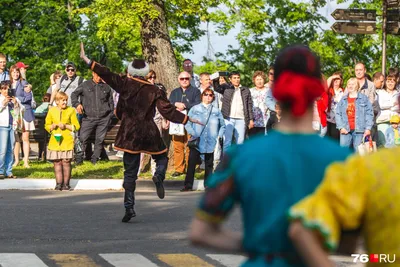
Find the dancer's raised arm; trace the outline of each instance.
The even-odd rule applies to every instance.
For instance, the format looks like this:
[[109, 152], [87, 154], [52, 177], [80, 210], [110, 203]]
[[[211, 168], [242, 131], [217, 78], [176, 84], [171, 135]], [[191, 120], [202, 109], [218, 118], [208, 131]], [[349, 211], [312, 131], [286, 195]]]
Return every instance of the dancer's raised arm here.
[[123, 78], [118, 74], [112, 72], [106, 67], [96, 62], [91, 60], [86, 56], [84, 48], [84, 45], [81, 41], [80, 48], [80, 55], [81, 59], [85, 62], [92, 71], [96, 73], [111, 87], [119, 94], [121, 89], [123, 86], [124, 81], [125, 83], [125, 79]]

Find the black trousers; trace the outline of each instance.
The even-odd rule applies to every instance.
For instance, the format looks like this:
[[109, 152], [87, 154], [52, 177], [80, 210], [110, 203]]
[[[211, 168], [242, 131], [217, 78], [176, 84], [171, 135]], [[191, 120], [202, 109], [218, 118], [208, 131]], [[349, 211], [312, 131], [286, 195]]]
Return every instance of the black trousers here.
[[[200, 159], [200, 152], [196, 149], [190, 149], [187, 171], [184, 184], [185, 187], [191, 188], [193, 187], [195, 170], [196, 166]], [[214, 153], [204, 153], [205, 159], [205, 170], [204, 183], [206, 186], [206, 181], [208, 177], [212, 174], [213, 170]]]
[[91, 161], [97, 161], [100, 157], [102, 150], [104, 149], [103, 144], [107, 131], [108, 126], [110, 122], [111, 116], [109, 115], [103, 118], [83, 118], [80, 131], [80, 138], [84, 152], [89, 145], [89, 139], [92, 132], [95, 131], [95, 136], [94, 151], [91, 157]]
[[255, 135], [261, 134], [265, 135], [265, 129], [267, 128], [263, 127], [253, 127], [253, 128], [248, 130], [248, 136], [251, 137]]
[[[125, 208], [133, 208], [135, 201], [133, 194], [136, 188], [136, 181], [138, 178], [138, 172], [140, 164], [140, 154], [132, 154], [125, 151], [123, 156], [124, 172], [124, 178], [123, 187], [126, 192], [132, 193], [131, 199], [129, 198], [125, 198], [124, 203]], [[164, 181], [168, 165], [168, 160], [167, 153], [157, 155], [151, 155], [154, 160], [155, 160], [156, 164], [156, 169], [154, 175]]]
[[339, 142], [340, 140], [340, 131], [336, 128], [336, 124], [329, 122], [327, 122], [327, 133], [326, 135], [330, 137]]

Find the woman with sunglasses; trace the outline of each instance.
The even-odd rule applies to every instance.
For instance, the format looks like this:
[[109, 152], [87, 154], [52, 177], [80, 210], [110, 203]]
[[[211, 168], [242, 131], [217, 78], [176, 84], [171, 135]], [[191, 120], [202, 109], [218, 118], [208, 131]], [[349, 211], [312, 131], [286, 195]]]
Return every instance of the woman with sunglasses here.
[[[153, 119], [155, 123], [156, 124], [161, 136], [165, 142], [164, 138], [162, 137], [164, 136], [163, 131], [164, 130], [168, 129], [169, 123], [169, 121], [164, 118], [156, 107], [156, 111], [155, 115]], [[154, 70], [150, 70], [148, 74], [145, 77], [146, 80], [152, 84], [156, 85], [159, 89], [166, 93], [166, 88], [161, 83], [157, 83], [155, 82], [156, 78], [157, 78], [156, 73]], [[153, 175], [155, 172], [156, 167], [156, 163], [154, 159], [151, 159], [151, 170]], [[145, 159], [142, 153], [141, 158], [141, 162], [140, 169], [142, 168], [145, 163], [144, 161]]]
[[[272, 90], [274, 98], [278, 101], [282, 110], [282, 119], [274, 131], [267, 136], [263, 136], [251, 138], [242, 145], [232, 147], [226, 151], [224, 159], [208, 182], [208, 189], [202, 198], [190, 231], [190, 238], [193, 243], [221, 250], [246, 253], [250, 258], [241, 266], [249, 267], [270, 266], [305, 266], [292, 245], [287, 234], [288, 229], [287, 212], [293, 204], [314, 191], [323, 178], [326, 167], [334, 161], [343, 161], [350, 153], [348, 149], [342, 148], [331, 140], [319, 137], [312, 128], [313, 109], [314, 101], [323, 94], [325, 87], [322, 80], [319, 60], [306, 46], [294, 46], [282, 50], [275, 61], [275, 82]], [[223, 228], [222, 223], [233, 209], [235, 204], [239, 204], [241, 208], [244, 228], [241, 233], [234, 233]]]
[[215, 147], [217, 143], [217, 138], [222, 139], [225, 132], [225, 126], [224, 119], [220, 110], [214, 107], [212, 103], [215, 97], [214, 91], [210, 89], [205, 89], [201, 95], [201, 103], [193, 107], [189, 112], [189, 117], [192, 117], [204, 124], [204, 126], [190, 122], [186, 124], [185, 128], [192, 139], [198, 139], [198, 146], [190, 149], [187, 171], [185, 179], [184, 186], [181, 190], [181, 192], [192, 191], [193, 187], [196, 164], [200, 161], [200, 154], [204, 154], [205, 164], [204, 185], [207, 186], [207, 179], [213, 171], [214, 153]]

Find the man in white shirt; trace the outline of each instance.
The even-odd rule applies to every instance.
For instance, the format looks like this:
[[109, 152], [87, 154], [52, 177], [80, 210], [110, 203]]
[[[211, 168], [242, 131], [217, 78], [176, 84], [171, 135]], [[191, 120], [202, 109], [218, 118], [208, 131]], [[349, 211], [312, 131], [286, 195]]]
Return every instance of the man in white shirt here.
[[216, 80], [214, 80], [214, 90], [222, 94], [223, 98], [222, 113], [225, 120], [226, 129], [224, 139], [224, 152], [230, 146], [234, 138], [237, 144], [243, 143], [245, 138], [246, 130], [254, 127], [253, 116], [253, 104], [250, 91], [249, 89], [240, 85], [240, 73], [236, 71], [230, 73], [229, 79], [230, 83], [225, 84], [221, 84]]

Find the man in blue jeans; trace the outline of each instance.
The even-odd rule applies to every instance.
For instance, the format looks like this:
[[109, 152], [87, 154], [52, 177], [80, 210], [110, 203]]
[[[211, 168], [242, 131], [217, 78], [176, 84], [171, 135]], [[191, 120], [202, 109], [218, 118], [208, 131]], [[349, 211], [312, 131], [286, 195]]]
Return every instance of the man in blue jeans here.
[[249, 89], [240, 85], [240, 73], [236, 71], [230, 73], [229, 78], [229, 83], [220, 85], [218, 78], [213, 81], [214, 90], [223, 95], [222, 114], [225, 120], [226, 130], [225, 128], [224, 143], [224, 152], [231, 145], [233, 136], [235, 138], [236, 144], [240, 144], [244, 142], [247, 128], [251, 129], [254, 125], [253, 118], [253, 105], [251, 95]]

